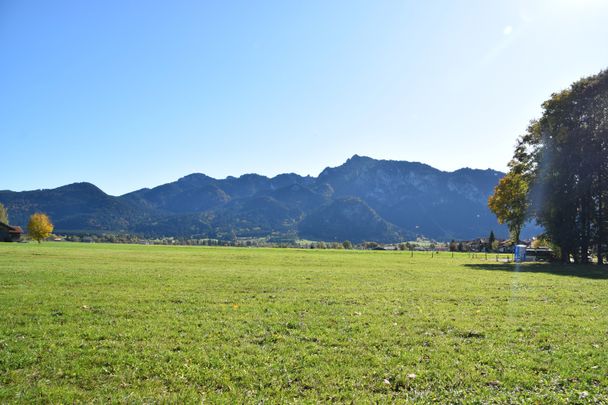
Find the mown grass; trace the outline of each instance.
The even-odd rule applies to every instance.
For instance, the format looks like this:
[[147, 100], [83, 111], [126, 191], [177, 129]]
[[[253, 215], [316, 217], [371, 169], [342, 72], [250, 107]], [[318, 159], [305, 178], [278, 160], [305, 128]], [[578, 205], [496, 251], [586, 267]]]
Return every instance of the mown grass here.
[[431, 258], [429, 253], [383, 252], [102, 245], [48, 243], [44, 244], [0, 244], [0, 402], [207, 402], [211, 403], [266, 402], [490, 402], [608, 402], [608, 271], [574, 266], [505, 264], [446, 253]]

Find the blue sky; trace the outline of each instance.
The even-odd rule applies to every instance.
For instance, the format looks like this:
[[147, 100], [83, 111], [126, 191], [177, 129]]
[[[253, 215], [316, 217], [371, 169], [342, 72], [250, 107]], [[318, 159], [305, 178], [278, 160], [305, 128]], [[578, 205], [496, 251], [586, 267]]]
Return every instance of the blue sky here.
[[420, 161], [448, 171], [463, 167], [505, 169], [517, 136], [524, 131], [530, 119], [539, 116], [542, 101], [579, 78], [608, 68], [608, 0], [474, 1], [164, 1], [56, 1], [0, 0], [0, 134], [4, 161], [0, 189], [22, 190], [54, 187], [77, 181], [89, 181], [113, 195], [168, 182], [195, 171], [220, 178], [254, 172], [271, 176], [283, 172], [317, 175], [324, 167], [339, 165], [355, 153], [383, 159]]

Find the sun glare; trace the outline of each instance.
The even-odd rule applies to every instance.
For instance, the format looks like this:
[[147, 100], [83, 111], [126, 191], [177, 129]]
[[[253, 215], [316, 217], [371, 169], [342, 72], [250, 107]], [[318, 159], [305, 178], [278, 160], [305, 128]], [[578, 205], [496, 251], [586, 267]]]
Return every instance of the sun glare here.
[[550, 0], [552, 1], [547, 1], [545, 6], [551, 8], [556, 9], [560, 11], [572, 11], [589, 12], [597, 10], [599, 8], [605, 9], [608, 8], [608, 2], [604, 0]]

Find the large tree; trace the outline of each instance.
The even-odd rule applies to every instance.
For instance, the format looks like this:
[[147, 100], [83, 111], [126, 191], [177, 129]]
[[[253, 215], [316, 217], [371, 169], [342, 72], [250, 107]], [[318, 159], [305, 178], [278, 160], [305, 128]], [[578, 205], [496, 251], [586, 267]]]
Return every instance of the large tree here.
[[42, 213], [36, 213], [31, 215], [28, 224], [28, 233], [32, 239], [36, 240], [39, 244], [43, 239], [45, 239], [50, 236], [54, 228], [49, 218], [46, 214]]
[[521, 174], [511, 171], [500, 180], [488, 202], [489, 207], [495, 214], [501, 224], [506, 223], [509, 229], [512, 242], [516, 244], [519, 240], [521, 230], [525, 222], [528, 206], [527, 196], [528, 192], [528, 184]]
[[[590, 254], [594, 251], [598, 254], [598, 262], [602, 263], [606, 253], [606, 214], [608, 193], [604, 190], [608, 171], [608, 70], [597, 75], [579, 80], [568, 89], [554, 94], [543, 105], [543, 116], [537, 121], [533, 121], [528, 130], [518, 141], [507, 178], [519, 177], [527, 184], [526, 197], [529, 215], [545, 228], [547, 236], [560, 248], [562, 260], [569, 261], [571, 257], [578, 262], [587, 262]], [[508, 201], [502, 205], [521, 207], [520, 195], [502, 193]], [[496, 191], [501, 191], [500, 183]]]

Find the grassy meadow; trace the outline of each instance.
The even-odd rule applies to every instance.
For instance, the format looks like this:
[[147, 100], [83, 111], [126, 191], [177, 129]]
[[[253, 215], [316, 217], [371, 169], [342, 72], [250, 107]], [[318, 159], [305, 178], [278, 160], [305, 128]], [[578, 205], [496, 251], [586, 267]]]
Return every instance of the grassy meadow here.
[[0, 403], [25, 402], [73, 403], [78, 402], [282, 403], [297, 402], [444, 402], [579, 403], [608, 402], [608, 270], [576, 266], [496, 263], [494, 257], [441, 254], [398, 252], [181, 247], [59, 243], [3, 244], [0, 252]]

